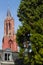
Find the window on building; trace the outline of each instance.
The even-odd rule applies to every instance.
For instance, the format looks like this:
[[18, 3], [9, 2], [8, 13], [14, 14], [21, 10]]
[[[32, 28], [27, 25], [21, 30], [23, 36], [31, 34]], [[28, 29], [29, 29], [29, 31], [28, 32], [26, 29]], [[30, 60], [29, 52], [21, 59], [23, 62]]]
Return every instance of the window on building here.
[[8, 42], [9, 44], [10, 49], [11, 47], [13, 43], [14, 42], [10, 39]]
[[11, 54], [9, 53], [5, 53], [5, 61], [11, 61]]
[[6, 34], [8, 34], [8, 23], [6, 23]]
[[9, 30], [11, 30], [11, 25], [9, 21]]
[[8, 60], [10, 60], [10, 54], [8, 54]]
[[5, 62], [7, 59], [7, 53], [5, 53]]

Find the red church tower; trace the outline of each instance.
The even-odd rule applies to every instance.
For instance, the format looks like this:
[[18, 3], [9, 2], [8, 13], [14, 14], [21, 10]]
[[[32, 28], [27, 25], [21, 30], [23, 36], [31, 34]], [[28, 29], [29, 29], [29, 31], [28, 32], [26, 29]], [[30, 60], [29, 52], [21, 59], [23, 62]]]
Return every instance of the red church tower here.
[[17, 52], [18, 50], [18, 46], [16, 42], [16, 36], [14, 32], [14, 20], [12, 16], [11, 15], [10, 11], [8, 9], [7, 14], [7, 16], [4, 22], [4, 35], [2, 43], [2, 48], [3, 50], [10, 49], [11, 49], [12, 52]]

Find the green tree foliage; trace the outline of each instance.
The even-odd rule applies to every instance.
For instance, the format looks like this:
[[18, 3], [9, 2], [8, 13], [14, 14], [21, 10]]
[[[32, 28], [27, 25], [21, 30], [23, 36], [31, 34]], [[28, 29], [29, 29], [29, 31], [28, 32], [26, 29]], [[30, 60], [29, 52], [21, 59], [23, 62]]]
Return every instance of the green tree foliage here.
[[[18, 31], [17, 31], [17, 41], [18, 41], [18, 43], [22, 49], [23, 48], [24, 34], [26, 34], [26, 33], [31, 33], [33, 35], [30, 37], [30, 39], [32, 43], [32, 50], [33, 50], [33, 54], [32, 54], [32, 57], [31, 60], [30, 60], [30, 58], [28, 58], [27, 57], [24, 60], [26, 62], [25, 60], [27, 60], [27, 63], [25, 63], [26, 64], [29, 63], [29, 60], [31, 61], [31, 65], [42, 65], [43, 64], [43, 0], [21, 0], [21, 2], [18, 10], [18, 15], [20, 22], [21, 22], [22, 26], [19, 27]], [[28, 60], [27, 60], [28, 59]]]

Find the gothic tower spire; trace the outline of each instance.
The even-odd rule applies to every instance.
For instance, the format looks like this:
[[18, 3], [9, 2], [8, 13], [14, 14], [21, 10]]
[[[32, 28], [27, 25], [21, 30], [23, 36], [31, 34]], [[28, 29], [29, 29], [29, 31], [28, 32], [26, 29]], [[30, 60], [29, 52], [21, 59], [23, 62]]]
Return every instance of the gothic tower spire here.
[[7, 16], [4, 23], [4, 36], [13, 36], [14, 34], [14, 20], [12, 16], [11, 18], [11, 14], [9, 9], [8, 8], [7, 15]]
[[8, 18], [10, 16], [11, 18], [11, 13], [9, 9], [8, 8], [7, 14]]
[[4, 22], [4, 36], [2, 44], [3, 42], [2, 47], [3, 50], [7, 49], [11, 49], [12, 52], [17, 52], [17, 48], [18, 48], [16, 41], [16, 35], [14, 33], [14, 20], [11, 16], [10, 10], [7, 11], [7, 16]]

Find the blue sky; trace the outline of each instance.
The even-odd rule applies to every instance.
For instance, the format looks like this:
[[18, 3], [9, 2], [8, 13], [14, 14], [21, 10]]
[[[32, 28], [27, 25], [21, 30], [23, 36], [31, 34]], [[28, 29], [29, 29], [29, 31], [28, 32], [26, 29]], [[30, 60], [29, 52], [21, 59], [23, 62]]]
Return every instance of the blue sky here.
[[4, 21], [6, 17], [8, 8], [10, 9], [11, 14], [14, 19], [15, 27], [15, 32], [16, 32], [20, 24], [21, 25], [21, 23], [20, 23], [18, 18], [17, 15], [17, 11], [19, 7], [20, 1], [22, 0], [0, 0], [0, 50], [2, 47], [2, 39], [4, 35]]

